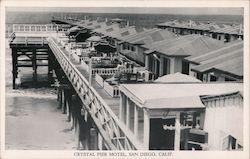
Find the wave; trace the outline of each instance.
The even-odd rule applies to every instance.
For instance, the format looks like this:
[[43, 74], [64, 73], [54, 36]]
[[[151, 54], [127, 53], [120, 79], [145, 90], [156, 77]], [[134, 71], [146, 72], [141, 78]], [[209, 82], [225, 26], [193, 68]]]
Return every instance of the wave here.
[[7, 89], [5, 94], [7, 98], [8, 97], [25, 97], [36, 98], [45, 99], [43, 98], [50, 99], [55, 99], [57, 98], [56, 91], [55, 89], [46, 88], [42, 88], [36, 89], [35, 88], [23, 89], [14, 90], [10, 88], [5, 88]]

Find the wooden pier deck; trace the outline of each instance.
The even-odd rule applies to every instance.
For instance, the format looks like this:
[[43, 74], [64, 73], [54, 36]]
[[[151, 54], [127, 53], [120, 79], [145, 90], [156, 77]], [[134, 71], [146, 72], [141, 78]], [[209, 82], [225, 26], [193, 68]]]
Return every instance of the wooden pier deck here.
[[95, 80], [93, 76], [90, 86], [87, 80], [89, 78], [89, 74], [87, 70], [77, 61], [70, 56], [71, 53], [66, 50], [59, 42], [58, 38], [57, 33], [53, 32], [49, 34], [47, 32], [43, 34], [42, 33], [36, 34], [32, 33], [21, 33], [15, 34], [15, 37], [11, 39], [10, 43], [10, 47], [13, 49], [26, 48], [31, 46], [34, 47], [48, 47], [55, 56], [62, 69], [65, 73], [83, 103], [83, 105], [90, 115], [97, 128], [100, 135], [106, 148], [112, 150], [140, 150], [144, 149], [142, 142], [137, 138], [134, 135], [125, 125], [119, 118], [120, 99], [111, 97]]
[[[111, 109], [115, 114], [115, 115], [119, 116], [119, 98], [114, 98], [109, 95], [104, 89], [104, 88], [99, 85], [96, 81], [94, 77], [93, 76], [91, 83], [91, 85], [98, 93], [110, 107]], [[80, 63], [73, 58], [69, 58], [69, 59], [79, 71], [86, 79], [89, 79], [89, 74], [80, 64]], [[61, 44], [57, 42], [58, 47], [60, 47], [63, 53], [68, 57], [70, 56], [69, 52], [65, 50]], [[55, 39], [54, 39], [55, 41], [57, 40]]]

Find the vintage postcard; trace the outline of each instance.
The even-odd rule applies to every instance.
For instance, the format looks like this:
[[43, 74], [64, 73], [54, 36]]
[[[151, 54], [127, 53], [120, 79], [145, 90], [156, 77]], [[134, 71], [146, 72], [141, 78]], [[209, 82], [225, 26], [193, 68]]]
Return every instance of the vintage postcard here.
[[1, 1], [1, 64], [0, 68], [1, 94], [1, 158], [5, 159], [34, 158], [71, 158], [75, 159], [90, 158], [127, 158], [208, 159], [218, 158], [223, 159], [249, 159], [249, 1], [48, 1]]

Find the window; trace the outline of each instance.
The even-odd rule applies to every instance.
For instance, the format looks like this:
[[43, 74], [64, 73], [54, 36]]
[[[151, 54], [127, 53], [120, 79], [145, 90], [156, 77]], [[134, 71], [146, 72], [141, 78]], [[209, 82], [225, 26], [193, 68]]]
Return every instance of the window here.
[[135, 51], [135, 47], [133, 45], [131, 48], [131, 51]]
[[213, 75], [210, 75], [210, 81], [217, 81], [217, 77]]
[[123, 46], [123, 50], [126, 50], [126, 44], [125, 43], [121, 46]]
[[125, 44], [125, 50], [128, 50], [129, 47], [128, 44]]

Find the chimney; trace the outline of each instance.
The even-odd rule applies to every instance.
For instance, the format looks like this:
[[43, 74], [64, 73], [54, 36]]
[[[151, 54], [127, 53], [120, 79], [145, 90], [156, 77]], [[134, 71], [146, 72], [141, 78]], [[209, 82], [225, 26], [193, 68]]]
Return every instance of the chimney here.
[[106, 24], [108, 21], [108, 19], [106, 17], [105, 20]]
[[192, 21], [190, 19], [189, 21], [189, 27], [193, 26], [192, 25]]

